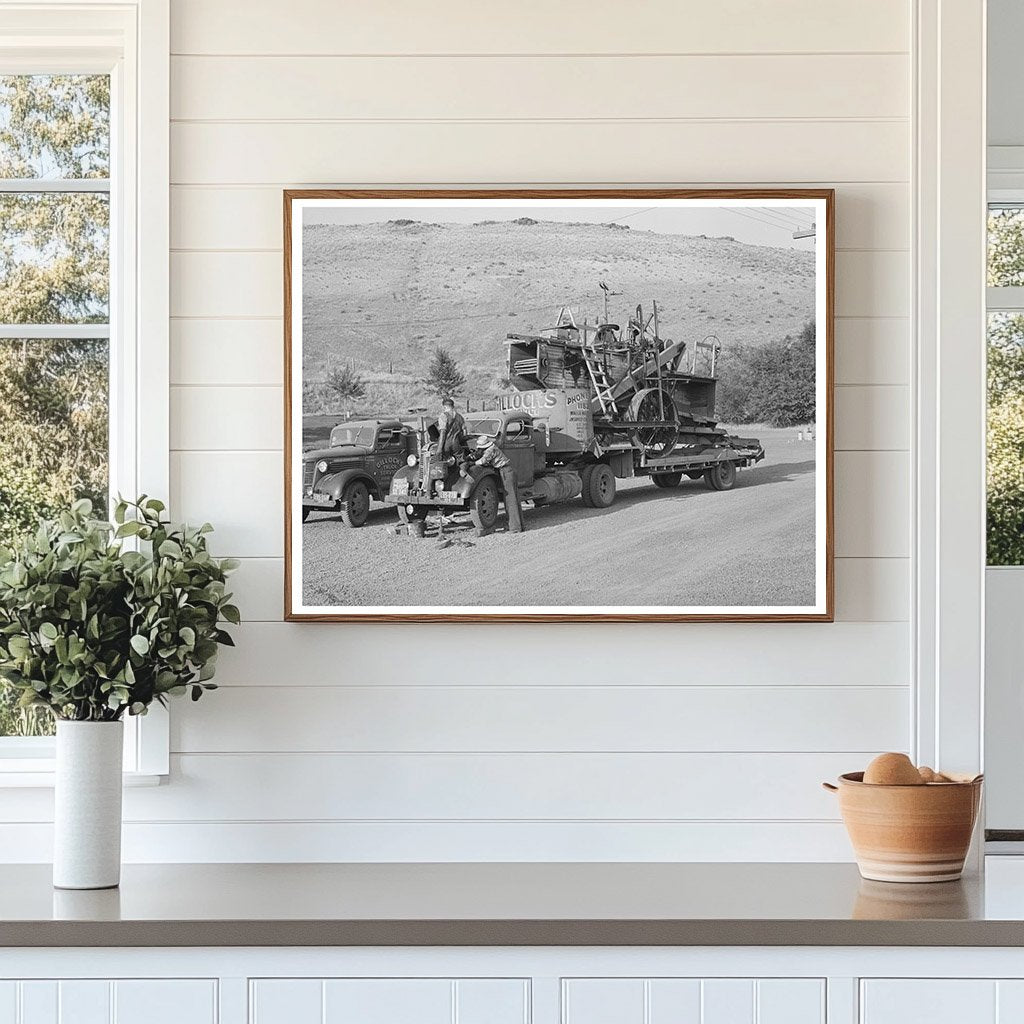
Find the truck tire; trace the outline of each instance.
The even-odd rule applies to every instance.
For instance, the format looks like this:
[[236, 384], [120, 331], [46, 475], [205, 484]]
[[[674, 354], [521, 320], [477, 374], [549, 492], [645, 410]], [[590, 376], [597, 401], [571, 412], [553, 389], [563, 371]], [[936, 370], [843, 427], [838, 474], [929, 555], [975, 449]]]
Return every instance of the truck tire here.
[[498, 511], [498, 492], [497, 487], [492, 477], [485, 477], [474, 489], [469, 500], [469, 511], [474, 527], [481, 530], [490, 530], [496, 524]]
[[681, 482], [682, 476], [682, 472], [652, 474], [651, 478], [655, 486], [664, 489], [669, 489], [677, 487]]
[[721, 462], [705, 471], [705, 480], [710, 488], [720, 491], [732, 489], [736, 482], [737, 472], [735, 462]]
[[582, 475], [584, 504], [593, 508], [609, 508], [614, 501], [616, 490], [615, 477], [609, 466], [602, 464], [597, 464], [585, 467]]
[[585, 507], [593, 507], [590, 498], [590, 483], [592, 472], [595, 467], [592, 465], [584, 465], [580, 471], [581, 484], [582, 484], [580, 497], [582, 502]]
[[[408, 506], [400, 503], [397, 507], [399, 521], [403, 524], [407, 525], [412, 522], [423, 520], [427, 517], [427, 511], [425, 507], [418, 505]], [[411, 515], [407, 509], [412, 506], [413, 511]]]
[[370, 499], [368, 489], [365, 483], [357, 480], [347, 485], [341, 497], [340, 506], [341, 517], [345, 525], [354, 528], [363, 526], [367, 522], [370, 506]]

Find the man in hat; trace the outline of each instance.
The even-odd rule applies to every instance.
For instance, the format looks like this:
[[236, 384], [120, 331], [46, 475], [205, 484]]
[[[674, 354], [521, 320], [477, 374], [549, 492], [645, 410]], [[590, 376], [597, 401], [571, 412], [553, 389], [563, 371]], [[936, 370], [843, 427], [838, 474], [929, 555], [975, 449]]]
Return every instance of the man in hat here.
[[438, 443], [438, 452], [441, 457], [458, 461], [468, 446], [465, 421], [461, 414], [456, 411], [454, 400], [447, 395], [442, 401], [442, 411], [438, 421], [439, 438]]
[[506, 511], [508, 532], [513, 533], [524, 532], [515, 470], [511, 460], [496, 443], [496, 438], [483, 434], [477, 439], [476, 452], [472, 457], [477, 466], [495, 468], [499, 473], [504, 493], [504, 502]]

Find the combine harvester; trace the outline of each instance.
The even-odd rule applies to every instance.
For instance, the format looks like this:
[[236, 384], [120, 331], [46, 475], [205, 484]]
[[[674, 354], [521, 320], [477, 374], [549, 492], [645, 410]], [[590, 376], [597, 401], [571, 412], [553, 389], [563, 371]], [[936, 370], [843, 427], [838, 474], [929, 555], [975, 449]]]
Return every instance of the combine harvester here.
[[[568, 307], [561, 308], [555, 326], [536, 334], [507, 334], [507, 371], [511, 390], [501, 397], [499, 411], [467, 414], [467, 431], [492, 436], [514, 463], [521, 499], [540, 505], [580, 497], [587, 507], [606, 508], [615, 500], [616, 480], [647, 476], [660, 488], [676, 488], [684, 477], [703, 480], [716, 491], [734, 487], [738, 470], [765, 458], [759, 440], [728, 435], [714, 420], [716, 376], [720, 342], [710, 335], [693, 346], [660, 338], [656, 302], [648, 318], [639, 304], [624, 329], [607, 319], [608, 289], [603, 283], [605, 315], [595, 323], [578, 322]], [[501, 484], [497, 473], [473, 466], [471, 476], [460, 476], [453, 461], [441, 463], [424, 434], [417, 457], [395, 475], [387, 501], [397, 506], [402, 521], [424, 518], [431, 508], [468, 509], [477, 528], [490, 528], [496, 517]]]
[[545, 406], [558, 407], [563, 403], [553, 396], [584, 390], [587, 400], [572, 441], [555, 445], [571, 455], [609, 463], [619, 478], [649, 474], [657, 486], [674, 487], [685, 477], [703, 478], [715, 490], [728, 490], [735, 484], [737, 468], [754, 464], [765, 457], [759, 440], [728, 435], [714, 418], [719, 340], [711, 335], [689, 349], [686, 342], [661, 339], [656, 301], [648, 318], [639, 304], [624, 330], [607, 319], [608, 288], [603, 283], [605, 316], [595, 324], [577, 323], [569, 307], [561, 310], [555, 327], [536, 335], [508, 334], [508, 377], [514, 392], [502, 398], [502, 408], [536, 410], [533, 415], [543, 423]]

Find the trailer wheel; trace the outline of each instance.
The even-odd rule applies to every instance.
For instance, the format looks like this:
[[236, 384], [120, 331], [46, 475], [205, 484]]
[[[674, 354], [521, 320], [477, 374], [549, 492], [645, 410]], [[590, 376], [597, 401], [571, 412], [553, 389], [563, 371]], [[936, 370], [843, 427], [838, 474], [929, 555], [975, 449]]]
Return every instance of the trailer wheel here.
[[340, 505], [341, 517], [346, 526], [355, 528], [363, 526], [367, 520], [370, 507], [370, 498], [366, 484], [358, 480], [349, 484], [342, 494]]
[[498, 505], [498, 490], [492, 477], [486, 477], [478, 483], [469, 499], [469, 509], [472, 522], [477, 529], [488, 530], [494, 526], [497, 519]]
[[705, 472], [705, 480], [710, 488], [721, 491], [732, 489], [735, 484], [737, 475], [735, 462], [721, 462], [710, 468]]
[[615, 478], [610, 468], [602, 463], [585, 467], [582, 476], [583, 489], [582, 494], [584, 504], [589, 507], [598, 508], [606, 508], [611, 506], [614, 501], [616, 490]]
[[682, 478], [682, 472], [652, 474], [651, 478], [656, 487], [664, 489], [669, 489], [677, 487], [680, 483]]

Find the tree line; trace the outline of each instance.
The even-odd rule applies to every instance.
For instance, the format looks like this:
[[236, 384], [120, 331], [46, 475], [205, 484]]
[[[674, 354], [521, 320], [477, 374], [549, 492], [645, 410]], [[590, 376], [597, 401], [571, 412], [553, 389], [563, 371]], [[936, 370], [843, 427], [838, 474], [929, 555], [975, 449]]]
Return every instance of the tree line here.
[[716, 397], [716, 417], [720, 421], [732, 424], [748, 424], [761, 423], [776, 427], [791, 427], [813, 423], [816, 413], [816, 334], [814, 322], [807, 322], [797, 334], [769, 341], [761, 345], [743, 344], [724, 349], [718, 361]]

